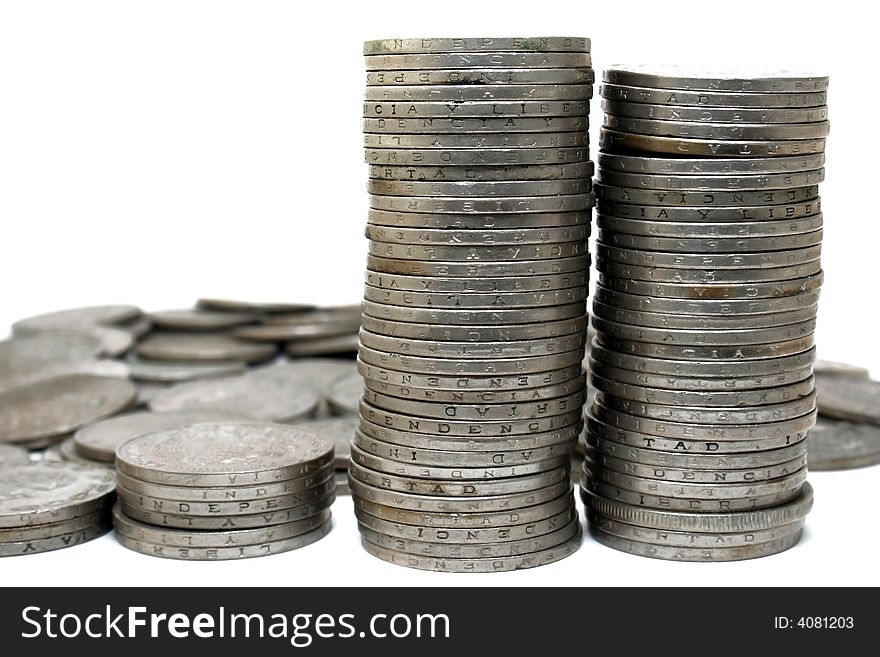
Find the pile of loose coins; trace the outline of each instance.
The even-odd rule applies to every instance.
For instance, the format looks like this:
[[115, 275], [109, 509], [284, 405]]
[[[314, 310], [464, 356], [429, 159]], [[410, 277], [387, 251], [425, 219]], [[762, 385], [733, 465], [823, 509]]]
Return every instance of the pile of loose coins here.
[[365, 43], [367, 85], [363, 124], [370, 174], [369, 249], [358, 366], [365, 382], [360, 425], [351, 449], [350, 483], [364, 548], [381, 559], [414, 568], [462, 572], [504, 571], [537, 566], [567, 557], [579, 547], [580, 532], [570, 481], [570, 453], [581, 429], [585, 382], [581, 365], [585, 347], [592, 167], [588, 153], [588, 114], [593, 78], [587, 38], [479, 39], [400, 39]]
[[822, 272], [820, 264], [822, 218], [818, 186], [824, 175], [827, 78], [777, 74], [749, 77], [722, 74], [690, 75], [663, 68], [631, 67], [605, 70], [602, 91], [604, 116], [596, 191], [598, 208], [597, 285], [592, 312], [597, 335], [590, 357], [591, 382], [599, 393], [588, 415], [588, 446], [582, 490], [592, 534], [602, 543], [631, 553], [664, 559], [714, 561], [754, 558], [779, 552], [797, 544], [813, 495], [806, 481], [807, 433], [816, 418], [816, 396], [812, 371], [815, 354], [813, 338]]
[[331, 507], [335, 494], [333, 446], [310, 432], [292, 426], [243, 422], [193, 424], [182, 428], [150, 433], [125, 442], [116, 451], [118, 505], [112, 511], [117, 540], [126, 547], [145, 554], [181, 560], [218, 560], [257, 557], [298, 549], [322, 539], [331, 529]]

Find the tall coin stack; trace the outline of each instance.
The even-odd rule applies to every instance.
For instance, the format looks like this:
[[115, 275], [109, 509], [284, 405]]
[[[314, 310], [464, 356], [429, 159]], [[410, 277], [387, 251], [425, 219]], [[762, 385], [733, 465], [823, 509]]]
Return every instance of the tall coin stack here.
[[594, 80], [587, 38], [400, 39], [365, 43], [367, 84], [364, 118], [366, 159], [370, 166], [369, 251], [358, 367], [365, 383], [360, 425], [352, 444], [350, 482], [365, 549], [385, 561], [421, 569], [466, 572], [503, 571], [537, 566], [565, 558], [580, 546], [580, 530], [569, 479], [570, 452], [581, 429], [585, 382], [581, 363], [585, 346], [592, 166], [588, 152], [588, 109]]
[[592, 311], [597, 335], [590, 357], [591, 381], [600, 394], [587, 415], [589, 444], [582, 489], [592, 533], [603, 544], [634, 554], [671, 560], [714, 561], [745, 559], [775, 554], [797, 544], [813, 495], [806, 481], [807, 430], [815, 423], [816, 401], [812, 372], [817, 304], [822, 277], [820, 262], [822, 218], [818, 186], [824, 175], [827, 77], [691, 75], [672, 69], [633, 67], [606, 70], [602, 88], [604, 119], [596, 191], [598, 202], [597, 287]]

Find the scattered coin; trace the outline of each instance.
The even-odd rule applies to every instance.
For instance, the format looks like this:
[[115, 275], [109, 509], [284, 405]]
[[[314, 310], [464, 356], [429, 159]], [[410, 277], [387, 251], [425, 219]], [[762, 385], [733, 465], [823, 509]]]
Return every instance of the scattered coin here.
[[240, 340], [230, 336], [219, 334], [157, 333], [149, 336], [137, 345], [137, 354], [144, 358], [167, 361], [218, 362], [224, 363], [235, 362], [259, 363], [272, 359], [277, 353], [276, 348], [270, 345], [257, 344]]
[[809, 465], [810, 470], [839, 470], [864, 467], [880, 463], [880, 427], [872, 424], [861, 424], [840, 420], [831, 420], [820, 416], [808, 435]]
[[871, 423], [880, 426], [880, 382], [858, 377], [834, 376], [820, 376], [816, 377], [819, 410], [820, 414], [828, 417], [860, 423]]
[[225, 312], [195, 309], [185, 309], [149, 313], [148, 318], [155, 327], [165, 330], [178, 331], [217, 331], [231, 328], [254, 322], [254, 315], [250, 313]]

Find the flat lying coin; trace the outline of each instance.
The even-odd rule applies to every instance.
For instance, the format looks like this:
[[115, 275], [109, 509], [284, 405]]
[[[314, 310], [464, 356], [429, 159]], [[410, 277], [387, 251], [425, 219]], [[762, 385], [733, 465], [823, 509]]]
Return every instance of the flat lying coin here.
[[158, 393], [150, 402], [150, 409], [155, 412], [203, 411], [224, 412], [255, 420], [274, 422], [287, 422], [306, 417], [314, 412], [321, 398], [314, 390], [283, 378], [255, 377], [246, 376], [219, 378], [180, 384]]
[[358, 413], [360, 400], [363, 393], [363, 380], [359, 373], [353, 372], [337, 379], [328, 387], [327, 398], [330, 407], [332, 411], [338, 414], [348, 414], [355, 415]]
[[94, 460], [114, 463], [118, 446], [130, 439], [154, 432], [177, 428], [196, 423], [246, 419], [228, 412], [218, 411], [185, 411], [168, 413], [141, 412], [118, 416], [90, 424], [80, 429], [74, 434], [73, 439], [79, 454]]
[[16, 370], [9, 372], [7, 377], [0, 375], [0, 392], [33, 384], [50, 379], [71, 375], [88, 375], [111, 378], [126, 379], [130, 378], [130, 369], [127, 363], [115, 360], [85, 360], [67, 362], [47, 363], [24, 370]]
[[237, 338], [259, 342], [278, 342], [319, 340], [356, 334], [360, 321], [351, 321], [327, 322], [319, 322], [311, 324], [271, 324], [241, 327], [233, 333]]
[[138, 318], [141, 314], [141, 309], [131, 305], [102, 305], [56, 311], [20, 320], [13, 324], [13, 333], [18, 334], [38, 333], [46, 331], [60, 331], [85, 328], [102, 325], [104, 326], [122, 324]]
[[256, 344], [240, 340], [227, 335], [199, 334], [158, 333], [150, 336], [138, 344], [137, 351], [140, 356], [149, 359], [178, 361], [215, 362], [240, 362], [257, 363], [267, 361], [277, 354], [276, 348], [271, 345]]
[[71, 334], [49, 333], [42, 333], [0, 341], [0, 381], [12, 381], [32, 375], [63, 363], [77, 363], [93, 360], [101, 354], [102, 348], [100, 341], [93, 336], [80, 333]]
[[363, 131], [369, 133], [406, 134], [472, 133], [476, 134], [493, 133], [567, 132], [587, 129], [587, 119], [583, 116], [565, 116], [563, 117], [507, 117], [503, 118], [489, 117], [472, 118], [458, 117], [404, 118], [406, 117], [388, 118], [383, 117], [362, 119]]
[[58, 444], [58, 450], [61, 457], [64, 461], [70, 462], [85, 466], [94, 467], [100, 467], [113, 468], [112, 463], [94, 460], [86, 457], [78, 452], [72, 437], [69, 437]]
[[880, 463], [880, 427], [870, 424], [858, 424], [850, 422], [826, 419], [819, 416], [815, 426], [808, 432], [809, 470], [838, 470], [864, 467]]
[[239, 313], [192, 309], [151, 312], [147, 317], [157, 327], [168, 330], [195, 331], [216, 331], [251, 323], [255, 320], [252, 313]]
[[357, 333], [332, 337], [291, 341], [284, 347], [287, 355], [295, 358], [304, 357], [315, 357], [337, 355], [352, 355], [356, 353], [359, 344]]
[[649, 104], [658, 104], [678, 106], [697, 106], [707, 108], [727, 107], [734, 108], [812, 108], [825, 106], [827, 102], [827, 91], [807, 91], [795, 93], [766, 93], [732, 92], [713, 90], [692, 91], [681, 89], [663, 89], [617, 84], [606, 83], [602, 83], [601, 92], [603, 98], [618, 101]]
[[151, 361], [139, 359], [134, 359], [128, 363], [130, 370], [131, 378], [137, 381], [156, 383], [178, 383], [209, 378], [228, 376], [245, 373], [246, 368], [245, 363], [224, 363], [220, 364], [204, 363], [179, 363], [171, 361]]
[[40, 441], [52, 441], [71, 432], [88, 423], [117, 413], [134, 403], [137, 392], [135, 386], [127, 380], [87, 375], [69, 375], [50, 379], [0, 393], [0, 442], [34, 444]]
[[334, 445], [334, 461], [337, 469], [344, 469], [348, 467], [352, 439], [355, 435], [359, 420], [355, 415], [343, 417], [322, 419], [302, 422], [297, 422], [295, 426], [313, 432], [320, 438]]
[[869, 370], [863, 367], [849, 364], [818, 359], [814, 364], [814, 371], [817, 375], [828, 376], [845, 376], [863, 379], [869, 378], [870, 374]]
[[838, 376], [816, 376], [820, 414], [825, 416], [860, 423], [872, 423], [880, 426], [880, 383], [869, 379], [854, 378]]
[[208, 298], [203, 298], [198, 300], [197, 307], [209, 310], [237, 313], [295, 313], [313, 310], [314, 306], [309, 304], [282, 302], [269, 302]]

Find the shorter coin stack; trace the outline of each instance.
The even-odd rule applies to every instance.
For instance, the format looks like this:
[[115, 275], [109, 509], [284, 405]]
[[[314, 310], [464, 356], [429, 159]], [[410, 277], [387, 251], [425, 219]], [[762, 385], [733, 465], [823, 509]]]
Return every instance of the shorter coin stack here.
[[300, 428], [272, 424], [234, 422], [200, 424], [149, 434], [125, 442], [117, 449], [118, 504], [112, 513], [118, 541], [126, 547], [150, 555], [183, 560], [216, 560], [249, 558], [289, 551], [311, 544], [326, 535], [331, 528], [330, 506], [334, 500], [333, 445]]
[[404, 39], [365, 43], [367, 87], [364, 115], [366, 158], [370, 165], [369, 251], [359, 366], [365, 385], [360, 427], [351, 449], [350, 483], [365, 550], [382, 559], [410, 567], [441, 571], [486, 572], [532, 567], [562, 559], [578, 549], [580, 534], [570, 482], [570, 452], [581, 427], [584, 380], [582, 370], [589, 257], [586, 248], [592, 202], [586, 121], [593, 80], [588, 40], [580, 38]]
[[70, 547], [99, 537], [111, 529], [110, 513], [115, 483], [112, 472], [102, 468], [85, 467], [69, 463], [47, 463], [29, 464], [27, 454], [16, 454], [10, 449], [0, 445], [0, 468], [0, 557], [39, 553]]
[[754, 558], [776, 553], [797, 544], [813, 495], [806, 480], [807, 432], [816, 419], [816, 396], [812, 374], [817, 303], [822, 279], [820, 260], [822, 229], [818, 184], [823, 178], [827, 78], [778, 75], [749, 77], [721, 74], [690, 75], [674, 70], [633, 67], [606, 70], [602, 90], [605, 117], [597, 183], [598, 214], [597, 283], [593, 311], [597, 337], [590, 356], [590, 381], [599, 393], [588, 415], [588, 446], [582, 491], [593, 535], [603, 543], [631, 553], [664, 559], [714, 561]]

